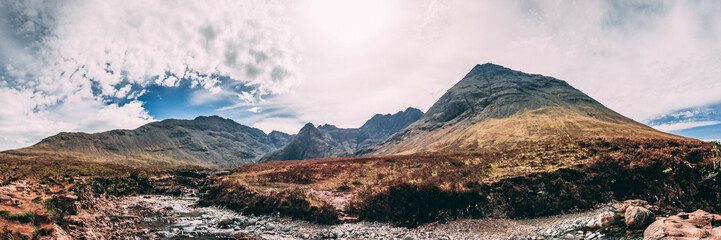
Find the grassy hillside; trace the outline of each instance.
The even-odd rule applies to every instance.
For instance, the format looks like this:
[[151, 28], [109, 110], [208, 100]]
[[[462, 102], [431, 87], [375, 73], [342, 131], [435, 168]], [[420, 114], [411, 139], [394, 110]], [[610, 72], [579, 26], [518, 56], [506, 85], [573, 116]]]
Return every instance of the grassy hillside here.
[[[415, 226], [422, 223], [459, 217], [508, 217], [521, 218], [552, 214], [586, 208], [615, 199], [640, 198], [660, 205], [670, 212], [698, 207], [721, 210], [719, 195], [700, 193], [718, 186], [717, 175], [720, 165], [712, 144], [693, 140], [627, 139], [595, 139], [544, 141], [516, 146], [499, 151], [488, 150], [475, 153], [446, 155], [436, 154], [424, 154], [375, 157], [317, 159], [303, 161], [290, 161], [245, 165], [235, 169], [232, 175], [225, 177], [221, 185], [232, 186], [235, 192], [240, 185], [244, 194], [252, 194], [256, 199], [284, 192], [300, 192], [318, 206], [333, 205], [339, 212], [338, 217], [356, 217], [361, 219], [392, 222], [403, 226]], [[211, 194], [204, 198], [209, 203], [224, 205], [228, 203]], [[242, 204], [243, 199], [233, 199], [232, 204]], [[221, 193], [223, 187], [219, 184], [216, 192]]]
[[[477, 122], [468, 119], [453, 125], [442, 127], [429, 131], [410, 128], [404, 135], [415, 137], [403, 139], [399, 136], [391, 139], [373, 153], [378, 155], [391, 154], [408, 154], [418, 152], [448, 152], [490, 150], [496, 150], [517, 145], [521, 145], [531, 142], [549, 141], [555, 139], [563, 140], [594, 138], [594, 137], [611, 138], [668, 139], [685, 139], [685, 138], [656, 130], [619, 115], [617, 120], [600, 119], [596, 116], [610, 115], [610, 113], [603, 113], [603, 111], [613, 112], [607, 109], [581, 109], [584, 107], [579, 106], [575, 107], [543, 107], [538, 109], [517, 113], [506, 118], [495, 118]], [[591, 111], [601, 111], [596, 113]]]
[[95, 156], [85, 154], [70, 152], [56, 147], [46, 146], [42, 148], [30, 148], [0, 152], [0, 183], [7, 183], [21, 179], [31, 179], [38, 180], [50, 177], [64, 177], [68, 178], [89, 176], [90, 177], [118, 177], [127, 176], [134, 172], [151, 173], [156, 173], [180, 170], [199, 170], [204, 168], [197, 166], [167, 166], [145, 167], [135, 167], [115, 164], [92, 162]]
[[198, 117], [193, 120], [184, 120], [168, 119], [157, 122], [153, 122], [132, 130], [114, 130], [98, 133], [62, 133], [48, 137], [35, 145], [21, 150], [33, 152], [53, 151], [78, 153], [74, 156], [82, 155], [82, 160], [104, 163], [119, 164], [140, 167], [196, 165], [213, 168], [229, 168], [255, 162], [263, 155], [276, 149], [275, 144], [265, 133], [258, 129], [239, 124], [231, 120], [215, 116], [208, 117]]

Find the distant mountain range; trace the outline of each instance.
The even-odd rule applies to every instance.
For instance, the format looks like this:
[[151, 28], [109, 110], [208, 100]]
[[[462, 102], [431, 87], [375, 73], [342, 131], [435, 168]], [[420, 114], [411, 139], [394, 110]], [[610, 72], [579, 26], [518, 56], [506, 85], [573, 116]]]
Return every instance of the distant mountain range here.
[[[193, 120], [181, 120], [171, 119], [150, 123], [133, 130], [116, 130], [91, 134], [79, 132], [73, 133], [64, 132], [44, 139], [30, 147], [18, 151], [23, 153], [27, 152], [49, 154], [54, 152], [75, 153], [79, 159], [97, 162], [121, 164], [135, 166], [190, 165], [197, 165], [213, 168], [230, 168], [250, 163], [256, 163], [260, 161], [302, 159], [318, 157], [347, 156], [352, 155], [356, 150], [384, 140], [394, 133], [418, 119], [423, 113], [410, 107], [408, 110], [392, 115], [376, 115], [360, 128], [339, 128], [326, 124], [317, 129], [310, 123], [299, 132], [300, 138], [283, 132], [274, 131], [266, 135], [262, 130], [246, 126], [229, 119], [216, 116], [198, 117]], [[311, 133], [307, 126], [315, 130], [323, 134]], [[295, 154], [292, 149], [302, 149], [301, 154]], [[318, 149], [315, 154], [313, 149]], [[304, 141], [300, 139], [312, 139]]]
[[466, 76], [450, 89], [424, 114], [413, 107], [394, 114], [376, 115], [359, 128], [340, 128], [327, 124], [317, 127], [308, 123], [295, 135], [274, 131], [269, 134], [218, 116], [200, 117], [193, 120], [179, 120], [171, 119], [150, 123], [133, 130], [116, 130], [100, 133], [62, 133], [49, 137], [30, 147], [14, 151], [18, 153], [36, 153], [51, 154], [55, 152], [78, 154], [82, 160], [141, 166], [170, 165], [197, 165], [214, 168], [229, 168], [245, 164], [277, 160], [300, 160], [314, 158], [371, 155], [407, 154], [422, 152], [457, 152], [500, 149], [524, 143], [560, 139], [607, 138], [658, 138], [669, 139], [682, 137], [658, 131], [614, 112], [565, 82], [551, 77], [524, 73], [493, 64], [476, 65]]
[[378, 114], [373, 117], [359, 128], [338, 128], [335, 126], [326, 124], [316, 128], [313, 124], [308, 123], [303, 127], [292, 141], [282, 148], [271, 153], [263, 157], [260, 161], [281, 160], [302, 160], [316, 158], [336, 157], [353, 156], [356, 152], [386, 139], [401, 129], [406, 127], [421, 118], [423, 112], [414, 108], [409, 108], [404, 111], [399, 112], [393, 115], [389, 114], [384, 115]]

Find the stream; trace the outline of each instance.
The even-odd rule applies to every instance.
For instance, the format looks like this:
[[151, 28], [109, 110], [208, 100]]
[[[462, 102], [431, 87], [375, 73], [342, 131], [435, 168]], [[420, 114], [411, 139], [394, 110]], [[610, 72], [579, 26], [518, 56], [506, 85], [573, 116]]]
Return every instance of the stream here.
[[540, 218], [520, 220], [506, 219], [464, 219], [451, 221], [444, 223], [432, 223], [411, 229], [400, 227], [394, 227], [389, 224], [365, 221], [332, 225], [323, 225], [277, 216], [265, 216], [244, 215], [231, 210], [215, 207], [200, 207], [196, 205], [198, 198], [189, 196], [180, 197], [159, 195], [142, 195], [118, 198], [112, 209], [105, 210], [117, 219], [123, 219], [132, 230], [132, 237], [127, 235], [127, 239], [381, 239], [385, 240], [396, 239], [401, 240], [434, 239], [448, 240], [453, 239], [609, 239], [597, 232], [580, 231], [595, 215], [613, 208], [612, 204], [601, 208], [579, 213], [552, 216]]

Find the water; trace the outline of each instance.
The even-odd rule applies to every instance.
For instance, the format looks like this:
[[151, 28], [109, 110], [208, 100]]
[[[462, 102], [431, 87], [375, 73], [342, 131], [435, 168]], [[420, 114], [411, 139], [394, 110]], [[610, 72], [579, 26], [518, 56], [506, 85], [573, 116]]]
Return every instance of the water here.
[[147, 229], [149, 233], [149, 237], [167, 239], [229, 239], [231, 234], [241, 232], [239, 226], [225, 228], [220, 226], [231, 226], [219, 224], [222, 221], [239, 221], [246, 218], [235, 211], [213, 207], [197, 207], [195, 204], [199, 198], [192, 197], [150, 196], [135, 196], [124, 199], [124, 203], [130, 206], [137, 205], [144, 206], [155, 212], [162, 213], [155, 216], [146, 217], [135, 225], [138, 228]]

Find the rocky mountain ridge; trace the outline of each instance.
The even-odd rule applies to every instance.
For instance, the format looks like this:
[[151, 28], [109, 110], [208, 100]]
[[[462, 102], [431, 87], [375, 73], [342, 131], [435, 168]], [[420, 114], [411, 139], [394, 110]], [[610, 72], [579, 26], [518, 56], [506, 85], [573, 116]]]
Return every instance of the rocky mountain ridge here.
[[336, 157], [352, 156], [359, 150], [363, 149], [388, 138], [399, 130], [404, 128], [419, 119], [423, 114], [420, 110], [410, 107], [405, 110], [392, 114], [377, 114], [367, 121], [365, 124], [358, 128], [339, 128], [333, 125], [327, 124], [321, 125], [317, 127], [310, 123], [306, 124], [299, 132], [294, 139], [285, 146], [275, 151], [268, 154], [261, 159], [262, 162], [276, 160], [303, 160], [313, 158]]

